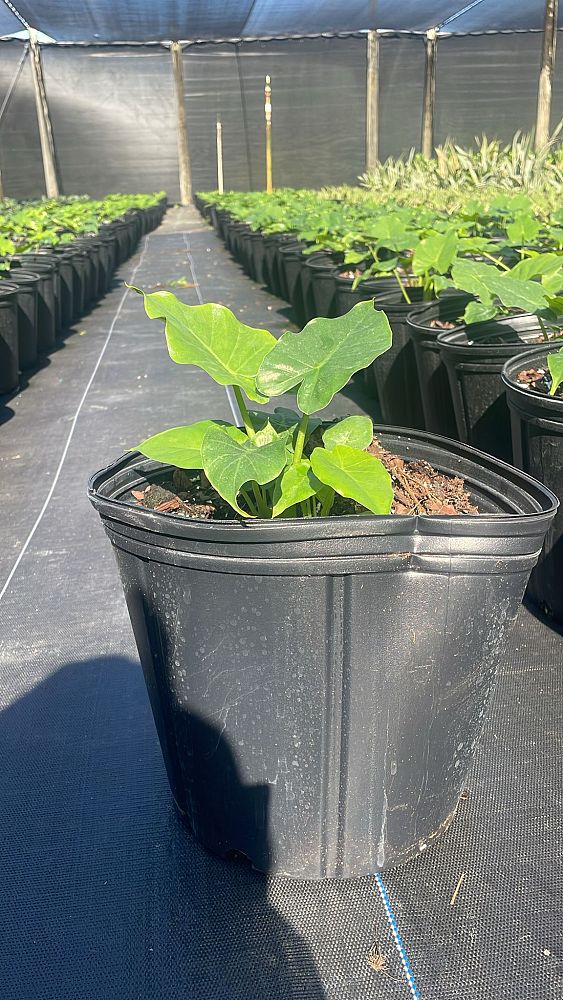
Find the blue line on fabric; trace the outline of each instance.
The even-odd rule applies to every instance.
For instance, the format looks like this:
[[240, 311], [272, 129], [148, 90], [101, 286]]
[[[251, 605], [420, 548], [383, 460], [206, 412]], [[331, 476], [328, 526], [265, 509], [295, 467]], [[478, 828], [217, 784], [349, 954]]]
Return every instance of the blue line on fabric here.
[[399, 930], [397, 921], [393, 911], [383, 882], [379, 873], [375, 873], [375, 878], [383, 903], [393, 936], [403, 967], [412, 996], [416, 1000], [421, 1000], [421, 996], [417, 987]]

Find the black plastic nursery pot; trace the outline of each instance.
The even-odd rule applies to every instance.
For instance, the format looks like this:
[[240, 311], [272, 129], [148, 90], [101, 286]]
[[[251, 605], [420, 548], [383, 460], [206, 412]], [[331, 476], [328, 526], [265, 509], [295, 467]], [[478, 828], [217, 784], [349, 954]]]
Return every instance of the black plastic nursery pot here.
[[74, 242], [77, 247], [86, 250], [90, 266], [87, 293], [88, 301], [93, 303], [98, 301], [105, 293], [108, 280], [106, 268], [109, 268], [109, 255], [105, 248], [104, 243], [95, 237], [88, 236], [79, 238]]
[[276, 233], [265, 236], [263, 240], [264, 255], [263, 264], [263, 277], [267, 285], [274, 295], [283, 298], [283, 291], [281, 283], [280, 266], [281, 262], [278, 252], [279, 248], [286, 243], [290, 242], [294, 242], [293, 237], [283, 234]]
[[24, 371], [36, 365], [38, 353], [38, 334], [37, 325], [38, 303], [38, 287], [41, 280], [40, 276], [23, 268], [16, 267], [11, 269], [8, 276], [10, 282], [17, 286], [18, 347], [20, 369]]
[[460, 330], [464, 328], [459, 318], [463, 313], [468, 300], [468, 296], [458, 295], [449, 295], [417, 307], [407, 315], [407, 324], [413, 345], [425, 427], [428, 431], [450, 437], [457, 438], [457, 427], [447, 370], [441, 358], [438, 335], [445, 331], [443, 324], [453, 324], [453, 329]]
[[[546, 347], [541, 347], [536, 351], [517, 356], [506, 363], [501, 373], [510, 412], [514, 461], [517, 466], [544, 482], [559, 498], [563, 498], [563, 399], [529, 390], [517, 380], [517, 373], [527, 368], [546, 368]], [[529, 598], [546, 613], [563, 623], [563, 513], [561, 506], [547, 533], [543, 549], [538, 562], [531, 575], [528, 591]]]
[[37, 349], [39, 354], [48, 354], [56, 345], [57, 323], [56, 285], [55, 280], [56, 270], [51, 264], [31, 261], [31, 255], [23, 254], [11, 258], [11, 271], [15, 271], [18, 267], [23, 267], [26, 271], [28, 266], [32, 265], [32, 270], [39, 278], [37, 285]]
[[0, 280], [0, 393], [10, 393], [19, 386], [18, 320], [17, 309], [17, 300], [18, 286], [5, 280]]
[[291, 304], [296, 314], [296, 318], [301, 326], [305, 323], [301, 291], [300, 277], [302, 262], [302, 253], [307, 247], [307, 243], [295, 239], [281, 244], [278, 250], [280, 285], [284, 300]]
[[53, 277], [54, 293], [55, 327], [55, 335], [59, 335], [62, 325], [62, 284], [60, 272], [62, 262], [62, 258], [52, 252], [43, 250], [27, 252], [22, 255], [24, 266], [28, 265], [31, 271], [34, 269], [40, 273], [45, 273], [45, 269], [49, 269]]
[[552, 492], [523, 473], [458, 443], [424, 434], [393, 429], [380, 435], [383, 445], [406, 458], [427, 460], [443, 471], [463, 476], [482, 514], [456, 517], [365, 516], [220, 522], [179, 519], [132, 505], [129, 491], [161, 477], [168, 470], [138, 455], [123, 457], [92, 478], [88, 493], [114, 546], [174, 800], [189, 828], [209, 850], [224, 857], [242, 856], [261, 871], [308, 879], [358, 877], [399, 864], [426, 849], [452, 821], [481, 727], [497, 663], [557, 504]]
[[528, 314], [511, 316], [438, 335], [438, 342], [442, 359], [447, 369], [459, 439], [508, 462], [513, 461], [510, 421], [503, 382], [500, 377], [505, 362], [528, 348], [533, 349], [541, 335], [541, 330], [536, 319]]
[[393, 334], [392, 347], [365, 371], [368, 388], [372, 385], [376, 388], [383, 420], [387, 424], [416, 428], [420, 429], [424, 428], [424, 418], [414, 348], [406, 318], [413, 309], [413, 304], [422, 301], [423, 288], [408, 288], [408, 295], [411, 301], [407, 302], [399, 290], [379, 297], [376, 303], [376, 308], [384, 311], [388, 318]]
[[260, 284], [264, 284], [264, 258], [265, 254], [264, 247], [264, 239], [262, 235], [259, 231], [254, 231], [249, 234], [248, 239], [249, 266], [252, 279]]
[[337, 268], [333, 258], [320, 254], [308, 256], [305, 261], [304, 269], [309, 272], [308, 277], [309, 299], [308, 318], [321, 317], [333, 318], [335, 314], [336, 280]]
[[380, 296], [388, 294], [397, 289], [397, 280], [393, 277], [385, 277], [360, 281], [354, 289], [354, 279], [342, 276], [342, 270], [347, 271], [343, 266], [335, 275], [335, 302], [334, 311], [337, 316], [344, 315], [359, 302], [371, 299], [377, 300]]
[[316, 251], [310, 254], [302, 254], [300, 275], [301, 291], [301, 295], [303, 306], [303, 318], [305, 323], [318, 315], [313, 294], [312, 280], [316, 269], [324, 267], [327, 271], [332, 273], [335, 267], [335, 263], [332, 255], [323, 251]]
[[283, 262], [285, 288], [287, 300], [291, 305], [297, 324], [302, 327], [307, 323], [308, 315], [305, 306], [304, 293], [302, 279], [304, 261], [308, 258], [302, 254], [307, 245], [303, 242], [296, 241], [295, 243], [280, 247], [280, 256]]

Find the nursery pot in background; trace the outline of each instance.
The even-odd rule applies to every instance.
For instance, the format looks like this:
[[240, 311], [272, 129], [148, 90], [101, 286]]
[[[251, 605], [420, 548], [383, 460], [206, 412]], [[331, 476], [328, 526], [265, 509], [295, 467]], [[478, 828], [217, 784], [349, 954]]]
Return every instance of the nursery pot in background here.
[[17, 286], [18, 348], [20, 369], [24, 371], [34, 366], [37, 361], [38, 349], [37, 317], [38, 313], [38, 287], [41, 281], [40, 276], [23, 268], [15, 267], [9, 271], [9, 281]]
[[[563, 498], [563, 399], [530, 390], [517, 381], [518, 372], [528, 368], [546, 368], [546, 348], [542, 347], [532, 353], [527, 352], [508, 361], [503, 368], [502, 377], [511, 418], [514, 461], [517, 466], [544, 482], [559, 498]], [[559, 622], [563, 624], [563, 511], [561, 507], [547, 533], [542, 553], [530, 579], [528, 595], [533, 602]]]
[[333, 257], [326, 257], [322, 253], [307, 256], [304, 265], [304, 269], [309, 272], [306, 283], [309, 289], [310, 303], [308, 309], [308, 318], [323, 317], [333, 318], [335, 314], [334, 310], [336, 290], [335, 279], [337, 272]]
[[380, 296], [388, 294], [396, 290], [398, 286], [395, 277], [382, 277], [361, 281], [353, 288], [355, 278], [343, 277], [342, 271], [346, 274], [346, 270], [352, 270], [342, 265], [335, 276], [335, 315], [339, 316], [345, 314], [359, 302], [371, 299], [379, 300]]
[[11, 257], [11, 267], [12, 271], [20, 267], [25, 269], [29, 268], [40, 279], [37, 283], [37, 349], [39, 354], [47, 354], [55, 347], [57, 328], [56, 279], [56, 267], [50, 263], [32, 262], [31, 255], [23, 254]]
[[482, 513], [478, 516], [365, 516], [241, 521], [182, 520], [133, 505], [130, 491], [165, 476], [167, 469], [138, 455], [123, 457], [91, 478], [89, 495], [114, 546], [174, 800], [194, 835], [210, 850], [224, 857], [245, 856], [258, 870], [307, 879], [359, 877], [398, 864], [426, 849], [452, 820], [481, 728], [496, 666], [557, 504], [552, 492], [523, 473], [461, 444], [421, 433], [391, 429], [380, 435], [384, 447], [406, 458], [427, 460], [442, 471], [463, 476]]
[[422, 300], [423, 288], [408, 288], [408, 295], [412, 302], [407, 302], [399, 290], [377, 298], [376, 308], [383, 310], [387, 316], [393, 333], [393, 344], [366, 372], [367, 389], [373, 383], [376, 388], [383, 419], [386, 424], [397, 425], [421, 429], [425, 426], [414, 349], [406, 319], [413, 308], [413, 304]]
[[5, 280], [0, 280], [0, 393], [9, 393], [18, 387], [19, 381], [18, 324], [17, 301], [18, 286]]
[[457, 438], [457, 428], [447, 370], [441, 359], [438, 335], [445, 330], [444, 324], [448, 324], [449, 328], [462, 329], [461, 318], [469, 297], [462, 295], [448, 295], [416, 308], [407, 315], [407, 323], [413, 346], [425, 426], [428, 431], [450, 437]]
[[528, 347], [532, 348], [541, 336], [541, 330], [536, 318], [528, 313], [473, 325], [462, 330], [439, 334], [438, 341], [442, 358], [447, 368], [459, 439], [508, 462], [513, 461], [510, 422], [503, 383], [500, 377], [503, 366], [508, 359], [520, 353]]

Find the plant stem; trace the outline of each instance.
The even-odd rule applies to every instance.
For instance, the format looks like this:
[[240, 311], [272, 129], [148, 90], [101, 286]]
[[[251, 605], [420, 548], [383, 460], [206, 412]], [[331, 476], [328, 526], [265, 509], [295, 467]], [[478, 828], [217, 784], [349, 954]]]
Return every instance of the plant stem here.
[[404, 298], [408, 304], [412, 304], [411, 300], [401, 279], [398, 269], [394, 268], [393, 273], [399, 285], [399, 287]]
[[301, 418], [297, 432], [295, 448], [293, 458], [293, 464], [296, 465], [301, 461], [306, 436], [309, 417], [307, 414], [303, 414]]
[[[241, 390], [239, 386], [233, 386], [234, 392], [244, 425], [249, 438], [253, 438], [256, 433]], [[252, 489], [257, 507], [257, 512], [259, 516], [266, 518], [270, 518], [270, 512], [262, 490], [260, 489], [259, 485], [253, 482]]]
[[258, 512], [255, 506], [247, 492], [241, 488], [240, 493], [246, 504], [251, 514], [258, 517]]
[[509, 267], [501, 260], [497, 258], [493, 255], [483, 250], [482, 255], [486, 257], [493, 262], [498, 266], [502, 268], [506, 271], [510, 271], [510, 267]]
[[328, 496], [322, 504], [319, 516], [327, 516], [333, 506], [335, 495], [333, 490], [332, 495]]
[[240, 387], [235, 385], [233, 387], [235, 395], [244, 425], [246, 431], [249, 437], [254, 437], [256, 432], [252, 424], [252, 421], [242, 394]]
[[252, 488], [258, 509], [258, 515], [264, 518], [269, 518], [270, 514], [269, 509], [264, 498], [262, 491], [256, 482], [252, 482]]
[[538, 314], [537, 317], [542, 333], [543, 337], [545, 341], [549, 341], [549, 335], [546, 329], [542, 319]]

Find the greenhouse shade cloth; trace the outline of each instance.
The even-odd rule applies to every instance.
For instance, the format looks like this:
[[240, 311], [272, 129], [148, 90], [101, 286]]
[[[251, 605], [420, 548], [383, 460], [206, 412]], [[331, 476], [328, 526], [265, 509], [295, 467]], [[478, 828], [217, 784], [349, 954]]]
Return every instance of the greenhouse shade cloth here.
[[[375, 29], [397, 31], [424, 32], [432, 28], [445, 32], [527, 31], [543, 29], [545, 0], [458, 0], [349, 0], [345, 3], [340, 0], [282, 0], [180, 0], [76, 0], [64, 4], [57, 0], [20, 0], [14, 5], [8, 0], [0, 0], [0, 33], [9, 34], [28, 24], [60, 42], [160, 41], [165, 40], [207, 41], [238, 38], [296, 37], [310, 34], [351, 32]], [[17, 21], [14, 10], [21, 16], [21, 22]]]

